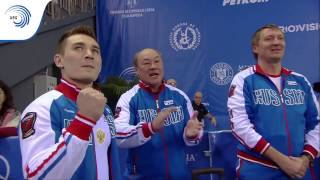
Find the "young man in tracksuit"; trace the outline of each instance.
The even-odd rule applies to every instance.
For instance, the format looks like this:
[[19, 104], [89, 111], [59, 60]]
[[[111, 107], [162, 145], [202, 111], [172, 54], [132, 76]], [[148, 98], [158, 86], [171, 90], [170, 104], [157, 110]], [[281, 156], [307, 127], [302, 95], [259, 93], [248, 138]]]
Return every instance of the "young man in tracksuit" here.
[[314, 179], [313, 169], [310, 165], [319, 152], [319, 109], [314, 92], [306, 78], [302, 75], [282, 67], [281, 62], [285, 49], [285, 43], [284, 34], [276, 25], [266, 25], [255, 32], [252, 41], [252, 50], [257, 62], [257, 64], [244, 70], [236, 75], [231, 83], [228, 101], [228, 106], [230, 117], [232, 130], [235, 136], [240, 142], [238, 150], [239, 163], [237, 169], [237, 174], [239, 179], [284, 179], [295, 178]]
[[112, 114], [109, 108], [106, 104], [106, 99], [102, 93], [93, 87], [93, 83], [97, 78], [101, 68], [101, 62], [100, 49], [95, 37], [94, 33], [91, 28], [85, 26], [81, 26], [70, 30], [63, 35], [59, 41], [57, 53], [54, 57], [55, 65], [60, 68], [62, 77], [61, 82], [55, 89], [44, 94], [31, 103], [23, 112], [19, 130], [19, 134], [22, 158], [24, 179], [120, 179], [118, 155], [118, 151], [115, 140], [115, 131]]
[[180, 90], [163, 82], [163, 63], [162, 58], [159, 52], [153, 49], [143, 49], [136, 54], [134, 63], [140, 83], [122, 95], [117, 103], [115, 119], [115, 123], [117, 134], [117, 140], [120, 147], [129, 148], [127, 162], [126, 178], [131, 179], [159, 180], [168, 179], [191, 179], [191, 171], [187, 169], [186, 162], [185, 145], [197, 145], [203, 131], [201, 123], [197, 119], [197, 113], [193, 113], [192, 106], [188, 97]]

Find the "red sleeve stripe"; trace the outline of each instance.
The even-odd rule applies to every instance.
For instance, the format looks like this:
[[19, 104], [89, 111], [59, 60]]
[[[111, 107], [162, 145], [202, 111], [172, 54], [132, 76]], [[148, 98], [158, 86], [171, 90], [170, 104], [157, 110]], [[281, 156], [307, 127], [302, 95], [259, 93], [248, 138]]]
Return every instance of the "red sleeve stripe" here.
[[270, 147], [270, 143], [268, 143], [263, 149], [260, 154], [264, 154], [265, 151]]
[[308, 144], [307, 143], [304, 147], [304, 148], [303, 152], [307, 153], [311, 155], [314, 160], [316, 156], [317, 156], [318, 152], [315, 148]]
[[62, 154], [59, 152], [63, 152], [63, 150], [64, 150], [66, 146], [65, 147], [65, 143], [63, 140], [57, 147], [55, 151], [52, 152], [50, 156], [46, 159], [37, 167], [35, 171], [31, 172], [29, 172], [30, 168], [27, 166], [26, 170], [28, 175], [27, 174], [28, 179], [33, 177], [39, 173], [39, 171], [41, 171], [46, 164], [55, 157], [55, 158], [58, 157], [59, 154]]
[[93, 127], [89, 125], [78, 119], [74, 119], [66, 129], [69, 132], [74, 135], [83, 140], [89, 141], [89, 137], [92, 131], [92, 129]]
[[136, 129], [132, 129], [128, 132], [117, 132], [117, 136], [121, 137], [130, 136], [133, 134], [136, 134], [138, 129], [141, 128], [142, 128], [143, 124], [145, 124], [145, 122], [141, 123], [140, 123], [134, 128]]
[[263, 154], [263, 153], [270, 145], [266, 140], [261, 137], [261, 138], [253, 149], [255, 151], [261, 154]]
[[137, 129], [132, 129], [131, 131], [127, 132], [117, 132], [117, 135], [122, 136], [126, 136], [132, 134], [132, 133], [136, 133], [137, 131]]
[[150, 129], [149, 124], [152, 124], [150, 123], [146, 123], [142, 124], [142, 131], [145, 138], [147, 138], [151, 136], [152, 134], [151, 130]]
[[237, 156], [242, 159], [252, 162], [256, 163], [269, 167], [273, 168], [278, 169], [277, 165], [273, 162], [269, 160], [265, 159], [261, 159], [246, 153], [238, 150], [237, 152]]

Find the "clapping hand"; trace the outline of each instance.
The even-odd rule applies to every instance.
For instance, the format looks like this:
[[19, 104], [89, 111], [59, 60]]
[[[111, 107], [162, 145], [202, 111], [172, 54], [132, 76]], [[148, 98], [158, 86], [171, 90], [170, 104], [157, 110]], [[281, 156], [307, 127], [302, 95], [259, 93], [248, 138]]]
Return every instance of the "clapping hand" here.
[[203, 128], [203, 127], [202, 123], [198, 121], [197, 117], [198, 113], [199, 112], [195, 111], [191, 118], [187, 123], [185, 133], [187, 134], [185, 134], [188, 139], [193, 139], [199, 136], [200, 133]]

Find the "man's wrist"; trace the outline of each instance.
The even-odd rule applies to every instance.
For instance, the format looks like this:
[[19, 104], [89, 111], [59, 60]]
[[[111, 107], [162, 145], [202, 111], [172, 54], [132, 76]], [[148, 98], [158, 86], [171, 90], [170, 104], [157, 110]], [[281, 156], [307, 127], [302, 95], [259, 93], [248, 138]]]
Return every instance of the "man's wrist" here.
[[157, 129], [154, 127], [154, 123], [153, 122], [155, 121], [153, 121], [149, 124], [152, 124], [150, 125], [151, 129], [151, 132], [152, 130], [154, 134], [155, 133], [159, 131], [159, 129]]
[[303, 155], [301, 156], [306, 157], [307, 160], [308, 158], [309, 164], [312, 164], [313, 160], [313, 158], [310, 154], [306, 153], [301, 154]]

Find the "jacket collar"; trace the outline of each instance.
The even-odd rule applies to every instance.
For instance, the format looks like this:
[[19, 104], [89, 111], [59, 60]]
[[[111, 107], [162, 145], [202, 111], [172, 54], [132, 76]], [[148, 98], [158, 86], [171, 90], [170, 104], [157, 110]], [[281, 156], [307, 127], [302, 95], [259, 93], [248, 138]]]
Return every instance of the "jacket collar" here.
[[76, 102], [77, 98], [78, 95], [81, 89], [79, 88], [75, 85], [62, 78], [60, 83], [55, 89], [58, 91], [62, 93], [67, 97], [73, 101]]
[[156, 98], [158, 97], [160, 93], [164, 90], [165, 87], [164, 82], [162, 82], [157, 92], [152, 92], [150, 85], [148, 85], [142, 81], [140, 79], [139, 84], [139, 86], [146, 91], [150, 93]]
[[282, 74], [287, 75], [291, 74], [292, 71], [287, 69], [283, 67], [281, 67], [281, 71], [279, 75], [270, 75], [264, 72], [260, 65], [258, 64], [257, 63], [254, 67], [254, 71], [259, 74], [266, 76], [277, 77], [281, 76]]

